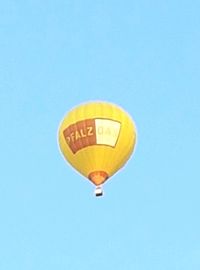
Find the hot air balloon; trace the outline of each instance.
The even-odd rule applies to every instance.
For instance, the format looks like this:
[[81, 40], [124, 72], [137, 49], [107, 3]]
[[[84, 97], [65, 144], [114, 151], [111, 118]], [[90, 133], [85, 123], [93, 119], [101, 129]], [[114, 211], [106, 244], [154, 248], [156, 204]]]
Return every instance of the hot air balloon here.
[[128, 114], [120, 107], [114, 104], [101, 101], [96, 102], [89, 102], [78, 106], [73, 109], [65, 116], [60, 125], [58, 135], [59, 146], [66, 160], [80, 173], [91, 181], [96, 186], [95, 195], [99, 196], [103, 195], [103, 191], [102, 187], [103, 183], [123, 167], [130, 157], [134, 149], [136, 141], [136, 130], [134, 122]]

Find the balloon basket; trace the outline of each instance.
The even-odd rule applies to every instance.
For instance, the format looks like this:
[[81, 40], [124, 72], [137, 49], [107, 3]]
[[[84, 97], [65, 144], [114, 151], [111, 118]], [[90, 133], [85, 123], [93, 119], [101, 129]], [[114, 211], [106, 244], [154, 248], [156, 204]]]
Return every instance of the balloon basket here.
[[97, 186], [94, 193], [95, 193], [95, 196], [98, 197], [103, 196], [103, 190], [101, 186]]

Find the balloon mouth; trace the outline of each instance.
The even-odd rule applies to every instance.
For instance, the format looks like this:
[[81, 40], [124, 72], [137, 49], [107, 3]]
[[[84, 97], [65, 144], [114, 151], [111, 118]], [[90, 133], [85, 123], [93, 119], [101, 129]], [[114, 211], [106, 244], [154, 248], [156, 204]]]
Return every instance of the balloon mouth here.
[[88, 179], [94, 184], [97, 186], [103, 184], [109, 177], [109, 176], [106, 172], [102, 171], [96, 171], [94, 172], [93, 172], [88, 175]]

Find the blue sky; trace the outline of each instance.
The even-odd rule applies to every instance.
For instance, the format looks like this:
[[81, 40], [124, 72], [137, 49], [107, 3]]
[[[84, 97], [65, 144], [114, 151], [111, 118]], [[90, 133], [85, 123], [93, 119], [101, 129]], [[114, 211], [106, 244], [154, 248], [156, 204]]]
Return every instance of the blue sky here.
[[[200, 270], [200, 217], [199, 213], [200, 199], [199, 195], [200, 185], [199, 161], [200, 143], [200, 33], [200, 1], [149, 1], [145, 0], [137, 1], [77, 1], [38, 1], [7, 0], [0, 3], [0, 145], [1, 149], [0, 192], [0, 270], [42, 270], [46, 269], [73, 270], [103, 269], [118, 270], [161, 270]], [[93, 195], [93, 186], [64, 162], [57, 145], [57, 132], [58, 126], [65, 113], [79, 103], [97, 99], [110, 101], [119, 104], [131, 114], [137, 125], [138, 139], [136, 150], [128, 165], [105, 184], [105, 197], [97, 200]]]

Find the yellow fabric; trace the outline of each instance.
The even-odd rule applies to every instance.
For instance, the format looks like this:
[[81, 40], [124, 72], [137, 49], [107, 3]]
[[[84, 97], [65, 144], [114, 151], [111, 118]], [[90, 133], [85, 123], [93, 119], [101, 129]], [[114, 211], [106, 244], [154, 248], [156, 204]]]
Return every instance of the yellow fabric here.
[[[86, 177], [91, 173], [97, 171], [105, 171], [110, 177], [124, 165], [132, 153], [136, 142], [136, 129], [132, 119], [123, 109], [113, 104], [105, 102], [88, 102], [90, 103], [83, 104], [71, 110], [64, 118], [59, 128], [59, 142], [60, 148], [66, 160], [79, 172]], [[92, 145], [82, 148], [75, 153], [74, 154], [70, 148], [64, 135], [64, 131], [71, 125], [73, 125], [86, 119], [97, 119], [96, 122], [99, 126], [98, 132], [100, 133], [98, 141], [103, 144]], [[74, 135], [78, 140], [82, 131]], [[111, 134], [114, 127], [116, 131], [116, 134]], [[101, 123], [104, 123], [105, 128], [101, 127]], [[102, 122], [101, 118], [107, 120]], [[117, 141], [114, 136], [118, 136]], [[113, 136], [110, 140], [108, 137]], [[119, 128], [119, 124], [116, 123], [120, 123], [120, 131]]]

